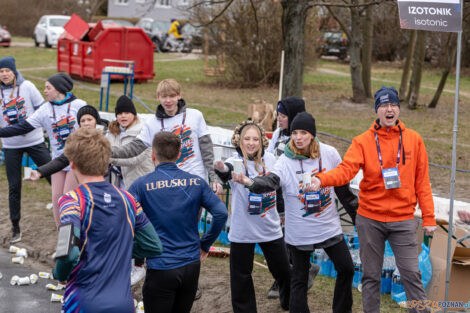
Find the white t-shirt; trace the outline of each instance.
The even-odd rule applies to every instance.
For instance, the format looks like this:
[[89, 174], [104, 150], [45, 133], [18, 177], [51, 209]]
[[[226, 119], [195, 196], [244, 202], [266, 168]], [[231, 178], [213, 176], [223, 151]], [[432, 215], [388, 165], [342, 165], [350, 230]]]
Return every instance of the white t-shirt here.
[[[145, 123], [140, 133], [137, 137], [146, 145], [151, 147], [154, 135], [162, 131], [169, 131], [181, 136], [182, 143], [181, 154], [176, 163], [179, 168], [194, 175], [199, 176], [207, 181], [208, 175], [203, 162], [199, 144], [199, 138], [209, 134], [207, 126], [202, 114], [199, 110], [186, 108], [186, 114], [180, 113], [172, 117], [163, 119], [158, 119], [155, 115], [145, 120]], [[183, 118], [185, 120], [183, 126]]]
[[[321, 212], [317, 213], [309, 214], [305, 211], [304, 204], [304, 199], [305, 195], [302, 191], [302, 167], [304, 173], [310, 172], [313, 175], [317, 173], [319, 169], [319, 159], [310, 159], [302, 160], [292, 159], [282, 155], [278, 159], [272, 172], [280, 177], [285, 205], [285, 242], [292, 245], [308, 245], [322, 242], [337, 235], [342, 233], [340, 221], [335, 200], [334, 187], [321, 188]], [[332, 170], [341, 162], [341, 158], [336, 149], [331, 146], [320, 143], [321, 162], [322, 172]]]
[[[248, 204], [249, 190], [242, 185], [231, 180], [229, 182], [232, 190], [231, 209], [231, 215], [230, 230], [228, 235], [229, 241], [240, 243], [252, 243], [273, 241], [283, 236], [279, 217], [276, 205], [276, 191], [263, 194], [261, 214], [250, 214], [248, 211]], [[271, 153], [266, 152], [263, 158], [267, 174], [273, 169], [276, 159]], [[255, 162], [247, 160], [248, 176], [252, 178], [259, 176], [258, 171], [255, 170]], [[236, 156], [228, 159], [225, 162], [232, 164], [234, 159], [238, 159], [242, 160], [242, 156]], [[243, 171], [246, 175], [245, 167], [243, 165]], [[258, 170], [263, 171], [260, 168]]]
[[[13, 120], [20, 121], [24, 120], [32, 115], [36, 109], [40, 107], [44, 100], [40, 93], [33, 83], [26, 80], [18, 87], [13, 92], [13, 98], [10, 98], [12, 88], [0, 90], [2, 111], [1, 126], [6, 127], [10, 125]], [[5, 138], [1, 138], [3, 148], [8, 148], [12, 149], [33, 146], [44, 142], [43, 130], [40, 127], [26, 134]]]
[[[86, 105], [86, 102], [80, 99], [74, 99], [73, 101], [59, 105], [53, 105], [50, 103], [46, 103], [39, 108], [33, 115], [27, 118], [27, 121], [35, 128], [43, 127], [48, 134], [51, 146], [52, 154], [52, 158], [55, 158], [63, 154], [66, 138], [79, 127], [76, 118], [76, 114], [80, 108]], [[64, 171], [69, 169], [68, 166]]]

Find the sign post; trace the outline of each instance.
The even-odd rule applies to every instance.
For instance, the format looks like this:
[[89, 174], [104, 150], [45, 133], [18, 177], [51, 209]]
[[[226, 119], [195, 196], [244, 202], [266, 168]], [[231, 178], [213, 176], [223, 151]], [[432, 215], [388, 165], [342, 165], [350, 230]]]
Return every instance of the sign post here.
[[[446, 265], [445, 301], [448, 301], [449, 295], [451, 247], [453, 232], [453, 212], [456, 163], [456, 152], [458, 125], [458, 107], [459, 95], [461, 52], [462, 30], [462, 15], [463, 3], [459, 0], [398, 0], [400, 23], [401, 28], [408, 29], [447, 32], [458, 32], [457, 52], [456, 63], [456, 82], [454, 110], [452, 158], [450, 196], [449, 219], [448, 241]], [[447, 307], [446, 305], [443, 312], [447, 313]]]

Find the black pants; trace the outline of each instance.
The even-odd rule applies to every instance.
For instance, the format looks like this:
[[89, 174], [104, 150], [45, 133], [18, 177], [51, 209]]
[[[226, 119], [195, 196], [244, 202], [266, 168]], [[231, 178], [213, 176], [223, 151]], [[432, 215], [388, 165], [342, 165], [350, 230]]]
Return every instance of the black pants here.
[[146, 276], [142, 291], [145, 310], [146, 313], [183, 313], [190, 312], [192, 307], [198, 284], [198, 280], [200, 271], [200, 261], [198, 261], [179, 268], [168, 270], [161, 270], [147, 269]]
[[[9, 198], [10, 218], [13, 224], [17, 224], [20, 220], [21, 216], [20, 210], [21, 206], [22, 166], [22, 159], [25, 152], [29, 155], [38, 167], [47, 163], [51, 160], [50, 154], [44, 143], [28, 147], [15, 149], [4, 149], [6, 173], [9, 186]], [[47, 178], [50, 184], [50, 177]]]
[[[353, 301], [352, 296], [352, 282], [354, 274], [354, 269], [351, 257], [347, 247], [346, 243], [343, 239], [339, 243], [324, 249], [327, 254], [333, 263], [337, 273], [333, 302], [333, 313], [347, 313], [351, 311]], [[308, 276], [310, 264], [310, 257], [311, 251], [303, 251], [296, 248], [295, 246], [289, 245], [293, 266], [291, 281], [290, 313], [306, 313], [310, 312], [308, 307], [307, 296], [307, 290]]]
[[[230, 277], [232, 306], [235, 313], [245, 312], [250, 313], [257, 313], [255, 292], [252, 277], [255, 243], [238, 243], [232, 242], [230, 252]], [[279, 284], [280, 300], [281, 307], [285, 309], [289, 309], [290, 287], [290, 275], [289, 264], [287, 256], [286, 248], [283, 237], [269, 242], [259, 243], [265, 257], [270, 272]]]

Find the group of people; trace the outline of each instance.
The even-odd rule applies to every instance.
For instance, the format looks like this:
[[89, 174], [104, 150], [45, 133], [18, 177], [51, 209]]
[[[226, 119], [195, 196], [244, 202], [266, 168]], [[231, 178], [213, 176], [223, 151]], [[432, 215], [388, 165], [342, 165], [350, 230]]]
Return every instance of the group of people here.
[[[419, 201], [425, 233], [432, 234], [436, 227], [425, 146], [420, 136], [399, 120], [400, 104], [395, 88], [382, 87], [375, 95], [376, 119], [369, 130], [356, 137], [342, 160], [336, 149], [318, 140], [315, 118], [305, 110], [304, 99], [289, 96], [277, 104], [279, 127], [269, 142], [262, 127], [251, 120], [241, 122], [235, 130], [231, 141], [237, 152], [227, 160], [214, 160], [212, 143], [202, 112], [186, 106], [179, 83], [172, 79], [165, 79], [158, 84], [156, 95], [159, 104], [154, 115], [141, 122], [131, 100], [124, 95], [119, 98], [115, 106], [116, 120], [108, 124], [100, 118], [97, 110], [72, 94], [73, 80], [61, 73], [49, 77], [45, 87], [46, 102], [31, 82], [25, 81], [17, 70], [13, 57], [0, 58], [0, 73], [3, 116], [1, 134], [10, 192], [10, 215], [12, 223], [12, 243], [21, 239], [20, 227], [21, 158], [25, 151], [39, 167], [31, 176], [32, 180], [51, 177], [54, 216], [58, 229], [72, 225], [74, 244], [67, 256], [57, 259], [54, 276], [67, 282], [63, 312], [133, 312], [130, 272], [137, 272], [144, 276], [143, 296], [145, 312], [189, 312], [196, 297], [201, 263], [224, 226], [228, 215], [227, 209], [217, 196], [222, 190], [222, 183], [229, 183], [232, 191], [230, 230], [230, 293], [234, 312], [257, 312], [256, 299], [252, 275], [255, 243], [260, 245], [277, 287], [281, 309], [295, 313], [308, 312], [308, 290], [316, 272], [309, 261], [313, 251], [323, 249], [332, 261], [337, 272], [332, 307], [333, 313], [352, 312], [352, 283], [354, 268], [343, 234], [335, 200], [336, 196], [357, 227], [363, 268], [362, 288], [363, 308], [366, 313], [380, 311], [380, 278], [386, 239], [390, 241], [408, 300], [424, 300], [426, 296], [420, 278], [416, 232], [418, 224], [412, 213]], [[210, 230], [200, 238], [197, 227], [202, 207], [212, 215]], [[349, 190], [349, 182], [361, 168], [364, 174], [358, 198]], [[47, 131], [52, 152], [52, 160], [45, 145], [41, 127]]]

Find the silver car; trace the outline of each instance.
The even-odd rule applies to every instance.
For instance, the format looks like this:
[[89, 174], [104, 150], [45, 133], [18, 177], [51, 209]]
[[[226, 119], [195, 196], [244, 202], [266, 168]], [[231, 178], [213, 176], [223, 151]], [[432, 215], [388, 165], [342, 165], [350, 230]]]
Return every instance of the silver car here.
[[63, 27], [70, 19], [70, 16], [60, 15], [46, 15], [41, 17], [39, 21], [34, 30], [33, 38], [35, 42], [36, 47], [43, 43], [47, 49], [53, 45], [57, 45], [58, 39], [61, 34], [65, 31]]

